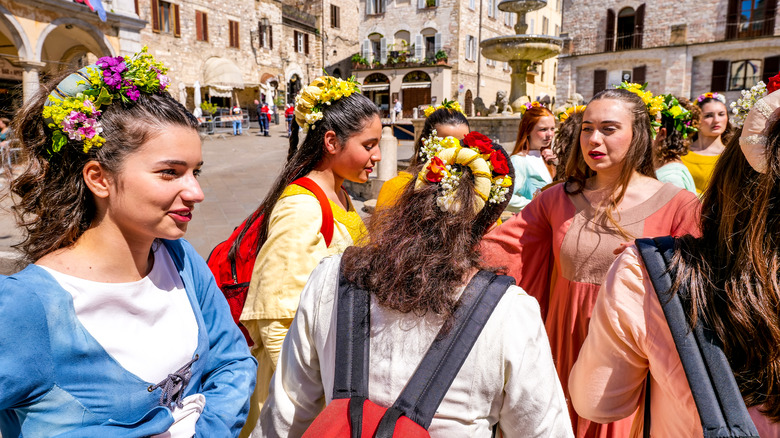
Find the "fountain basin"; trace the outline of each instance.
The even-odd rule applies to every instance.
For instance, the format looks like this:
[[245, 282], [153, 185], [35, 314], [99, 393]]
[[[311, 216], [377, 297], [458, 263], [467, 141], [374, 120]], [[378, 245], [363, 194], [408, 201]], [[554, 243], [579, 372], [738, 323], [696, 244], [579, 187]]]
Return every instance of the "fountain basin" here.
[[505, 62], [521, 60], [541, 60], [556, 56], [561, 52], [563, 45], [563, 41], [561, 38], [538, 35], [507, 35], [483, 40], [480, 44], [482, 55], [490, 59]]
[[521, 1], [515, 0], [501, 0], [497, 6], [499, 10], [506, 12], [511, 12], [524, 14], [531, 11], [535, 11], [544, 8], [548, 2], [544, 0], [525, 0]]

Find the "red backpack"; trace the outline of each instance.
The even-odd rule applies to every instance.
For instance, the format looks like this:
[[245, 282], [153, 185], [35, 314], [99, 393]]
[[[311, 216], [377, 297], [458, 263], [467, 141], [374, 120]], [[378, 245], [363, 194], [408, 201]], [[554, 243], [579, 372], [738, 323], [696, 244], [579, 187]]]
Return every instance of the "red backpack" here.
[[487, 271], [478, 271], [463, 293], [453, 316], [454, 320], [448, 332], [440, 331], [395, 403], [389, 409], [368, 401], [370, 309], [370, 294], [351, 283], [340, 274], [336, 315], [337, 327], [333, 399], [317, 417], [303, 435], [303, 438], [387, 438], [395, 437], [416, 438], [430, 437], [427, 430], [437, 409], [466, 359], [489, 317], [509, 286], [514, 285], [513, 277], [495, 275]]
[[[254, 265], [259, 251], [257, 241], [263, 219], [258, 210], [251, 215], [235, 229], [228, 239], [218, 244], [212, 251], [208, 258], [207, 263], [213, 274], [218, 285], [228, 302], [234, 322], [238, 325], [245, 337], [249, 346], [254, 344], [247, 330], [239, 321], [247, 296]], [[302, 177], [290, 183], [303, 187], [315, 195], [320, 205], [322, 213], [322, 222], [321, 229], [326, 245], [330, 246], [334, 229], [334, 219], [329, 200], [323, 191], [315, 182], [308, 178]]]

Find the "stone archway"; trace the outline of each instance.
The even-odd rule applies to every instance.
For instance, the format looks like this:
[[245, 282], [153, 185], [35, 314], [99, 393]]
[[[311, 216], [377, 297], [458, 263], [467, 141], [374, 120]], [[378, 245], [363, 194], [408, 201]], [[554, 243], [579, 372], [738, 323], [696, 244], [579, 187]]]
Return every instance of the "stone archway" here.
[[[116, 56], [115, 49], [109, 44], [108, 40], [101, 30], [89, 23], [79, 19], [71, 17], [61, 17], [53, 21], [45, 27], [39, 36], [34, 59], [36, 61], [51, 61], [55, 59], [45, 58], [50, 50], [56, 53], [58, 50], [63, 54], [71, 47], [78, 45], [83, 45], [91, 52], [99, 57], [106, 56]], [[56, 45], [61, 47], [59, 50], [48, 46], [56, 39]]]

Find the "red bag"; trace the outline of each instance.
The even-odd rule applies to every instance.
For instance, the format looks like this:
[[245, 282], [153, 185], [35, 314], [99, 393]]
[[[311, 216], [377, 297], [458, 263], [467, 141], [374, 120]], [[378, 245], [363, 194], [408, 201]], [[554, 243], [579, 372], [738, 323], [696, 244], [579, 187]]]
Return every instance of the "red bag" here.
[[449, 332], [440, 331], [400, 395], [391, 407], [384, 408], [367, 399], [369, 370], [370, 294], [354, 285], [340, 275], [338, 288], [335, 369], [333, 399], [315, 419], [303, 435], [303, 438], [388, 438], [397, 437], [420, 438], [431, 437], [427, 431], [437, 409], [466, 359], [489, 317], [509, 286], [514, 284], [513, 277], [501, 276], [485, 271], [479, 271], [465, 289], [453, 316], [454, 321]]
[[[207, 259], [207, 263], [213, 274], [218, 285], [228, 302], [234, 322], [238, 325], [245, 337], [249, 346], [254, 344], [247, 330], [239, 321], [247, 296], [254, 265], [259, 249], [257, 241], [263, 218], [257, 210], [235, 229], [228, 239], [218, 244], [212, 251]], [[323, 191], [315, 182], [308, 178], [302, 177], [290, 183], [306, 188], [315, 195], [320, 205], [322, 213], [322, 219], [321, 232], [324, 237], [326, 245], [330, 246], [334, 228], [334, 220], [329, 200]]]

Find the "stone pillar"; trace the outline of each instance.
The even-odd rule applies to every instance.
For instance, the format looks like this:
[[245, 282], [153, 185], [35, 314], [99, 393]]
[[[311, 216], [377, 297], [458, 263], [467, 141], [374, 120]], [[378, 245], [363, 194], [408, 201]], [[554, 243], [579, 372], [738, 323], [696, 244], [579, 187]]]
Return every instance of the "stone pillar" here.
[[521, 97], [526, 95], [527, 75], [528, 68], [531, 64], [530, 60], [520, 59], [522, 60], [513, 60], [508, 62], [512, 69], [511, 78], [511, 90], [509, 98], [510, 105], [511, 105], [514, 112], [519, 112], [519, 101], [516, 105], [516, 101]]
[[33, 97], [38, 90], [40, 86], [39, 71], [45, 67], [45, 63], [33, 61], [20, 60], [20, 64], [23, 69], [22, 79], [23, 83], [23, 97], [24, 101], [27, 101]]
[[385, 126], [382, 131], [382, 137], [379, 144], [382, 157], [381, 161], [378, 164], [379, 167], [377, 177], [381, 181], [387, 181], [396, 176], [397, 176], [397, 152], [398, 140], [393, 134], [393, 129], [389, 126]]

